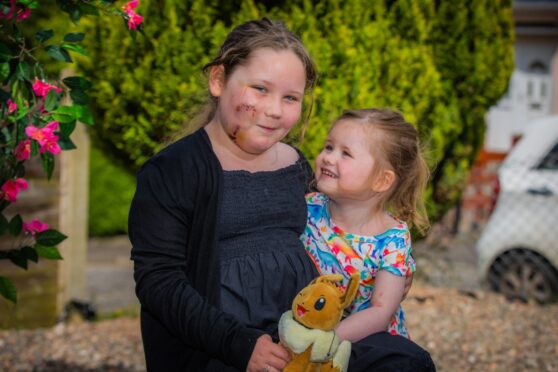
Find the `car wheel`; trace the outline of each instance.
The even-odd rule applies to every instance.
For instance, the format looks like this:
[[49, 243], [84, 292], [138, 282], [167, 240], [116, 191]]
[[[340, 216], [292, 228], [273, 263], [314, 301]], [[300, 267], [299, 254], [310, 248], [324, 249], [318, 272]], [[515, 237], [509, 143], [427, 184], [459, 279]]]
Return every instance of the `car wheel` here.
[[509, 299], [517, 299], [523, 301], [534, 300], [538, 302], [543, 303], [553, 300], [558, 291], [558, 273], [546, 259], [533, 251], [526, 249], [513, 249], [502, 254], [495, 259], [488, 272], [488, 283], [492, 289], [503, 294]]

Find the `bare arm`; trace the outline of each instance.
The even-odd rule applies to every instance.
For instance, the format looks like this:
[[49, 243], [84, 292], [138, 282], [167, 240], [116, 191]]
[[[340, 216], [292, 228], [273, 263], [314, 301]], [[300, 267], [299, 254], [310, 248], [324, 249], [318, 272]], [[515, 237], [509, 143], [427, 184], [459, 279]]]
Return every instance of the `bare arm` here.
[[372, 307], [351, 315], [345, 319], [337, 326], [336, 331], [337, 335], [343, 340], [348, 340], [352, 342], [358, 341], [371, 334], [382, 331], [386, 331], [390, 321], [397, 308], [402, 300], [405, 286], [405, 277], [398, 276], [385, 270], [380, 270], [376, 278], [371, 301]]

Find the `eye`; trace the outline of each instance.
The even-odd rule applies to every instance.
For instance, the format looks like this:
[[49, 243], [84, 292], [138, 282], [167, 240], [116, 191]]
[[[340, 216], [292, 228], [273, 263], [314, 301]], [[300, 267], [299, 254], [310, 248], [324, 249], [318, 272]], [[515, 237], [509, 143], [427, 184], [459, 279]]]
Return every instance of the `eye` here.
[[323, 297], [321, 297], [317, 300], [316, 301], [314, 305], [314, 308], [319, 311], [323, 309], [326, 303], [326, 299]]
[[285, 99], [290, 102], [297, 102], [298, 100], [298, 98], [294, 96], [286, 96]]
[[344, 156], [351, 157], [352, 159], [352, 155], [347, 151], [343, 151], [342, 154]]
[[252, 88], [261, 93], [266, 93], [267, 91], [267, 90], [264, 86], [256, 85], [254, 86], [252, 86]]
[[329, 144], [327, 144], [324, 146], [324, 150], [328, 152], [334, 151], [333, 150], [333, 146]]

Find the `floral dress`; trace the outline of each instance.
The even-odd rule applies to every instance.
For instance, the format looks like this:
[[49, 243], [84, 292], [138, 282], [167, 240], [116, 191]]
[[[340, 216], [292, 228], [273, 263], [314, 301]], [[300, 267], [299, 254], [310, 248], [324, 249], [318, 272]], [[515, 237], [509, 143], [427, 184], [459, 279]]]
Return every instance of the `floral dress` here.
[[[378, 235], [372, 236], [362, 236], [345, 232], [331, 220], [328, 210], [329, 199], [322, 193], [311, 193], [306, 195], [308, 214], [307, 224], [301, 239], [307, 251], [321, 274], [340, 274], [344, 276], [345, 285], [353, 273], [360, 273], [360, 284], [354, 301], [347, 309], [348, 314], [352, 314], [370, 307], [375, 278], [379, 270], [386, 270], [395, 275], [406, 276], [415, 271], [415, 263], [410, 254], [411, 250], [411, 239], [409, 230], [406, 224], [402, 221], [396, 226]], [[387, 332], [409, 338], [404, 322], [404, 314], [400, 304], [390, 322]]]

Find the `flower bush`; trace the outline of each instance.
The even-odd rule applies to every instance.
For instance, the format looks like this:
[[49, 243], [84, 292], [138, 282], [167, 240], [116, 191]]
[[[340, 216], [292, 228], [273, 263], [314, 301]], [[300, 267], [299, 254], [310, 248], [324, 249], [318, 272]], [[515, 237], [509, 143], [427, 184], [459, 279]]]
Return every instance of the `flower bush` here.
[[[56, 60], [72, 64], [72, 53], [88, 55], [81, 43], [86, 33], [67, 33], [60, 41], [53, 41], [56, 35], [52, 29], [39, 30], [31, 38], [25, 36], [25, 22], [41, 5], [38, 0], [0, 0], [0, 239], [12, 241], [12, 247], [0, 249], [0, 260], [5, 259], [26, 270], [30, 261], [37, 263], [39, 259], [62, 259], [56, 246], [67, 237], [60, 232], [49, 228], [48, 224], [36, 219], [24, 222], [19, 214], [7, 219], [5, 209], [17, 201], [19, 194], [29, 188], [25, 175], [25, 162], [38, 156], [46, 175], [50, 180], [54, 168], [55, 158], [61, 151], [75, 149], [71, 136], [78, 122], [93, 126], [93, 117], [87, 105], [89, 100], [88, 91], [92, 84], [83, 76], [71, 76], [61, 80], [47, 76], [37, 57], [42, 52]], [[143, 18], [135, 10], [139, 4], [139, 0], [132, 0], [119, 7], [114, 0], [57, 0], [58, 10], [67, 14], [74, 23], [78, 23], [82, 16], [114, 15], [122, 18], [131, 32], [142, 31]], [[17, 302], [17, 290], [8, 278], [0, 276], [0, 294], [13, 303]], [[62, 98], [71, 97], [72, 104], [63, 104]], [[5, 239], [5, 235], [11, 235], [12, 239]]]

